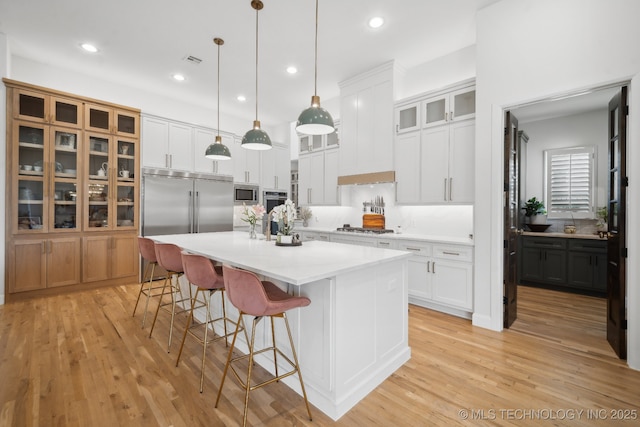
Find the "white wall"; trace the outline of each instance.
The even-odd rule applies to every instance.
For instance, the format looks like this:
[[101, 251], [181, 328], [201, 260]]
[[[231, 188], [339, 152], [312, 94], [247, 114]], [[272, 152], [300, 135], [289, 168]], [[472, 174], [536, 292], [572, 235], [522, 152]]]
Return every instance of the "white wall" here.
[[[503, 0], [479, 11], [477, 15], [477, 40], [476, 193], [476, 241], [473, 324], [498, 330], [502, 329], [502, 245], [503, 235], [502, 230], [503, 112], [505, 108], [556, 95], [628, 80], [640, 72], [640, 49], [636, 48], [640, 35], [637, 19], [640, 14], [640, 2], [633, 0], [531, 0], [511, 1]], [[628, 364], [640, 370], [640, 326], [637, 321], [640, 308], [639, 273], [640, 255], [637, 249], [640, 236], [638, 226], [630, 220], [628, 230], [629, 252], [627, 281], [629, 322], [628, 337]], [[640, 121], [640, 102], [635, 94], [630, 105], [629, 146], [629, 178], [631, 183], [640, 181], [640, 157], [637, 153]], [[628, 219], [640, 217], [637, 199], [640, 195], [638, 185], [629, 188]], [[640, 91], [640, 86], [631, 90]]]
[[600, 207], [606, 204], [608, 171], [608, 146], [607, 142], [608, 116], [608, 111], [604, 109], [576, 115], [562, 117], [519, 124], [519, 130], [524, 131], [530, 138], [527, 145], [526, 187], [524, 191], [523, 200], [527, 200], [533, 196], [543, 200], [544, 190], [544, 150], [588, 146], [596, 146], [596, 206]]

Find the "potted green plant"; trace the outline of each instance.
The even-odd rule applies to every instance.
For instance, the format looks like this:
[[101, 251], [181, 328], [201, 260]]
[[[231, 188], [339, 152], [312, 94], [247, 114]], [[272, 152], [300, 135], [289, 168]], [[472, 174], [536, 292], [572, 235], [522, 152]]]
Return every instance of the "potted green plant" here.
[[543, 202], [536, 199], [536, 197], [532, 197], [527, 201], [522, 209], [525, 211], [525, 216], [529, 218], [529, 223], [534, 224], [546, 224], [547, 215], [546, 217], [547, 212]]

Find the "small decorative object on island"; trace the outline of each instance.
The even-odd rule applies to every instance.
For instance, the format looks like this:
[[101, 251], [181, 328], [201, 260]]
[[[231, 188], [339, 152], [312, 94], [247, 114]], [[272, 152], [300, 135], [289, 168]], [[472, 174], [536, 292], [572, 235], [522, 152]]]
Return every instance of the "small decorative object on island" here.
[[313, 214], [311, 209], [307, 207], [303, 207], [300, 212], [300, 217], [303, 221], [303, 226], [307, 228], [309, 224], [309, 220], [312, 218]]
[[294, 221], [296, 218], [296, 211], [295, 204], [288, 198], [283, 205], [279, 205], [273, 208], [272, 212], [274, 221], [278, 222], [278, 229], [277, 242], [283, 244], [291, 244], [293, 238], [292, 234], [294, 226]]
[[244, 210], [243, 214], [245, 217], [240, 219], [246, 222], [250, 225], [249, 238], [252, 239], [256, 239], [257, 235], [255, 229], [257, 221], [260, 220], [266, 211], [263, 205], [257, 204], [253, 205], [250, 209], [243, 203]]
[[536, 199], [536, 197], [532, 197], [527, 201], [522, 209], [525, 210], [525, 216], [529, 218], [529, 224], [545, 224], [547, 217], [547, 213], [543, 202]]

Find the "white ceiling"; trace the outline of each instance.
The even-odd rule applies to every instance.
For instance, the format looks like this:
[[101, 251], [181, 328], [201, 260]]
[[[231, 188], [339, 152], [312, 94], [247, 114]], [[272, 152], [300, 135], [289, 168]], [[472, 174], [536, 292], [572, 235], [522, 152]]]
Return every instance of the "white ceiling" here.
[[[0, 0], [0, 31], [8, 36], [11, 54], [99, 77], [213, 109], [216, 104], [217, 50], [211, 39], [218, 36], [226, 40], [221, 52], [221, 112], [252, 121], [255, 114], [255, 12], [248, 0], [55, 0]], [[393, 59], [402, 67], [409, 68], [476, 43], [475, 12], [498, 0], [321, 0], [319, 6], [318, 93], [323, 101], [339, 96], [338, 82]], [[315, 0], [264, 0], [264, 8], [259, 14], [259, 119], [266, 125], [293, 121], [304, 108], [308, 107], [313, 90]], [[376, 14], [386, 19], [384, 26], [374, 31], [367, 27], [367, 20]], [[89, 41], [99, 48], [98, 54], [85, 53], [78, 45]], [[188, 54], [203, 59], [199, 66], [183, 61]], [[180, 84], [171, 78], [174, 73], [183, 73], [188, 79]], [[291, 64], [299, 69], [298, 75], [290, 76], [284, 71]], [[243, 105], [234, 98], [243, 93], [248, 99]]]

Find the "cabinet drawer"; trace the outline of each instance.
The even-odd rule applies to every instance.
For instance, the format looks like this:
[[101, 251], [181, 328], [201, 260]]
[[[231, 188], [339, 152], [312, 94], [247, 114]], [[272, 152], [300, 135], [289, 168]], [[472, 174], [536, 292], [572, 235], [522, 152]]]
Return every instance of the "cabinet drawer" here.
[[400, 241], [398, 244], [398, 249], [408, 251], [413, 253], [418, 256], [428, 257], [432, 255], [432, 245], [427, 243], [422, 242], [418, 242]]
[[559, 238], [535, 237], [529, 237], [525, 236], [523, 239], [523, 246], [526, 247], [545, 249], [565, 249], [567, 245], [566, 239]]
[[378, 240], [377, 241], [377, 246], [381, 248], [394, 249], [398, 248], [397, 247], [397, 242], [393, 241], [385, 240], [380, 240], [382, 239]]
[[433, 250], [433, 256], [436, 258], [454, 260], [471, 262], [473, 257], [473, 247], [446, 245], [434, 245]]
[[568, 243], [568, 247], [570, 251], [577, 251], [597, 253], [602, 253], [606, 252], [607, 248], [606, 249], [607, 242], [604, 240], [580, 239], [571, 239]]

